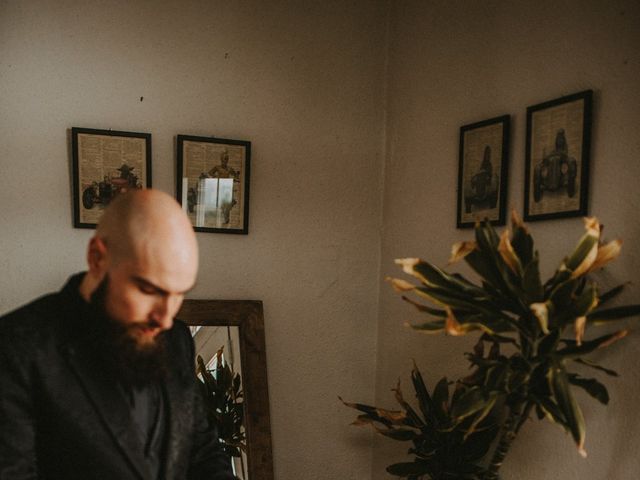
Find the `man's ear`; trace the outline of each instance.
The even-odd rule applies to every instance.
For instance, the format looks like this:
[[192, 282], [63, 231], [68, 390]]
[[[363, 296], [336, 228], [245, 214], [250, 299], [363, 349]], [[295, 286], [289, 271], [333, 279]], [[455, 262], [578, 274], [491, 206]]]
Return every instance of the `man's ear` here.
[[88, 246], [87, 255], [88, 272], [97, 277], [101, 278], [106, 270], [107, 264], [107, 248], [104, 242], [100, 237], [95, 236], [91, 238]]

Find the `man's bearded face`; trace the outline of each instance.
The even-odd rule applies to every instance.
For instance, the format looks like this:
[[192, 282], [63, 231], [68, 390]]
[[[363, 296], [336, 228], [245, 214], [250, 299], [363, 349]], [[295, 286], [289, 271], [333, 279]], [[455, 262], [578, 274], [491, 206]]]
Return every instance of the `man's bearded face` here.
[[107, 274], [92, 295], [90, 302], [92, 315], [100, 333], [97, 348], [101, 351], [103, 359], [120, 381], [129, 385], [140, 386], [164, 379], [167, 368], [167, 364], [164, 335], [160, 333], [153, 336], [148, 335], [147, 331], [158, 329], [153, 320], [126, 321], [116, 318], [108, 312], [107, 302], [118, 302], [119, 298], [114, 298], [110, 286], [110, 277]]

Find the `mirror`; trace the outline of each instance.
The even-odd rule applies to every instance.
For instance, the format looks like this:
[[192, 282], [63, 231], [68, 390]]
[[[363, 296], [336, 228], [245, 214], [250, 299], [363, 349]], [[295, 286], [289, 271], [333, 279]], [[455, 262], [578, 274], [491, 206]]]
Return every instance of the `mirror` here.
[[257, 301], [203, 300], [185, 300], [177, 316], [191, 328], [196, 346], [196, 355], [201, 356], [205, 367], [215, 376], [216, 367], [228, 366], [234, 378], [239, 375], [240, 386], [241, 396], [243, 407], [243, 431], [246, 444], [245, 455], [232, 458], [236, 475], [243, 480], [273, 480], [273, 469], [271, 439], [263, 313], [262, 302]]

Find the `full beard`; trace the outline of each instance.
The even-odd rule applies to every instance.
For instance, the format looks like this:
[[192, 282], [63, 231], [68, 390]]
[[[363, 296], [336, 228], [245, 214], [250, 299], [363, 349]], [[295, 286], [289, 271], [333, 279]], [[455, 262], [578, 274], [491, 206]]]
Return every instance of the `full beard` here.
[[111, 316], [106, 309], [109, 285], [109, 277], [105, 277], [90, 297], [90, 309], [97, 332], [95, 348], [104, 365], [111, 374], [126, 387], [141, 388], [156, 383], [163, 382], [166, 378], [168, 370], [165, 335], [161, 332], [153, 341], [142, 344], [135, 336], [135, 329], [145, 326], [145, 322], [126, 325]]

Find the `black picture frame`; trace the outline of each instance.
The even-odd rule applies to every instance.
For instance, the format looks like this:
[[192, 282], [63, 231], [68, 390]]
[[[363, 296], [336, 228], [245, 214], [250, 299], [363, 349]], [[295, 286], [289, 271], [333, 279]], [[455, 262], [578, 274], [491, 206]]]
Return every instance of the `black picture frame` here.
[[527, 114], [526, 149], [524, 203], [524, 221], [533, 221], [580, 216], [587, 216], [588, 210], [589, 171], [592, 116], [593, 90], [584, 91], [528, 107]]
[[202, 232], [240, 234], [248, 234], [251, 153], [251, 141], [188, 135], [177, 135], [177, 158], [176, 197], [189, 217], [195, 231]]
[[474, 226], [477, 221], [487, 219], [494, 225], [505, 225], [506, 219], [506, 205], [508, 189], [508, 172], [510, 141], [510, 115], [504, 115], [492, 118], [460, 127], [459, 161], [457, 199], [457, 228], [469, 228]]
[[135, 188], [148, 188], [152, 187], [151, 134], [146, 133], [75, 127], [71, 127], [73, 202], [73, 227], [95, 229], [105, 207], [118, 193]]

